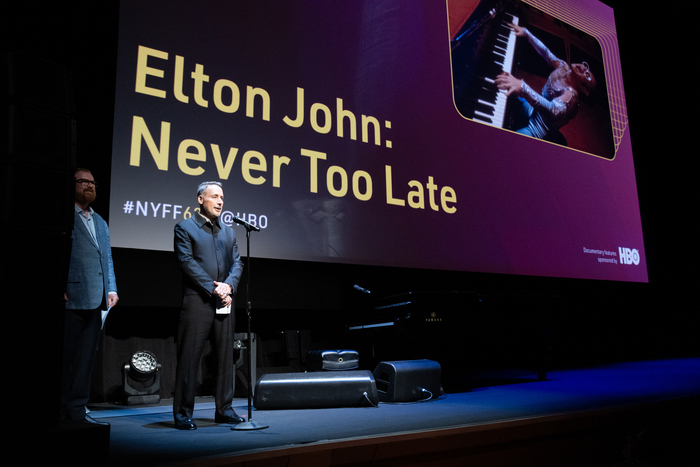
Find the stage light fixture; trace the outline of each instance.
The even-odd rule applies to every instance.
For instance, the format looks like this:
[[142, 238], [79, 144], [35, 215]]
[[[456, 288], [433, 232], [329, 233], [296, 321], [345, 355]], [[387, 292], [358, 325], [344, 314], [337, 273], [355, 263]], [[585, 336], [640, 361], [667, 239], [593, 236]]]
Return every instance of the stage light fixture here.
[[143, 350], [134, 353], [128, 362], [123, 366], [123, 388], [124, 392], [127, 396], [126, 401], [127, 405], [137, 405], [158, 403], [160, 399], [159, 391], [160, 387], [160, 374], [161, 364], [157, 362], [156, 356], [151, 352]]
[[135, 380], [144, 381], [152, 377], [153, 373], [157, 370], [158, 366], [156, 358], [153, 353], [146, 351], [138, 351], [131, 356], [130, 363], [130, 374]]

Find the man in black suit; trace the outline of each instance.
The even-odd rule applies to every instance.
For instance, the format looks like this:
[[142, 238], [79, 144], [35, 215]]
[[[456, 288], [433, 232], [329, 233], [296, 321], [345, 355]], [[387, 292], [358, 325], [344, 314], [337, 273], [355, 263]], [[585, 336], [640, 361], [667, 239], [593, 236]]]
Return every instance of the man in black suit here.
[[193, 414], [198, 370], [204, 346], [210, 335], [217, 362], [217, 377], [215, 395], [216, 408], [215, 419], [216, 423], [239, 423], [243, 421], [232, 408], [234, 373], [233, 343], [235, 318], [233, 298], [239, 283], [243, 268], [234, 230], [219, 221], [223, 206], [223, 190], [220, 182], [205, 182], [199, 185], [197, 193], [200, 210], [191, 217], [177, 224], [174, 229], [174, 247], [178, 263], [184, 275], [183, 297], [178, 334], [178, 355], [173, 410], [176, 428], [187, 430], [196, 430]]

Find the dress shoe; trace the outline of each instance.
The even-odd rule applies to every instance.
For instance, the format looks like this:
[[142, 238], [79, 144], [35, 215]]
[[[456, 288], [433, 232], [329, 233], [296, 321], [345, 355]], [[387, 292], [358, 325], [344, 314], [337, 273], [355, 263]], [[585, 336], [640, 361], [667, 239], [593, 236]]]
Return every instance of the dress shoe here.
[[196, 430], [197, 428], [196, 424], [195, 423], [192, 419], [182, 419], [180, 420], [175, 420], [175, 427], [180, 430]]
[[227, 423], [236, 424], [241, 423], [245, 421], [245, 419], [239, 416], [234, 412], [233, 415], [229, 416], [224, 416], [217, 414], [215, 416], [215, 422], [218, 423]]
[[99, 421], [86, 414], [84, 419], [84, 423], [85, 422], [96, 425], [106, 426], [110, 426], [109, 423]]

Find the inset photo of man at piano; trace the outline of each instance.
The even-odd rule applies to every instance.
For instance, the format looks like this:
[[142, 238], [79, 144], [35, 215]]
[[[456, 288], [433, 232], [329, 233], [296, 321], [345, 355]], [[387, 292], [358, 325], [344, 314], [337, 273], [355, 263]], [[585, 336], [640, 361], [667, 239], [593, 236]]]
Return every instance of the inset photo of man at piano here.
[[615, 151], [612, 123], [600, 43], [592, 36], [519, 0], [448, 0], [450, 39], [455, 106], [462, 116], [475, 122], [500, 128], [606, 159], [614, 159]]

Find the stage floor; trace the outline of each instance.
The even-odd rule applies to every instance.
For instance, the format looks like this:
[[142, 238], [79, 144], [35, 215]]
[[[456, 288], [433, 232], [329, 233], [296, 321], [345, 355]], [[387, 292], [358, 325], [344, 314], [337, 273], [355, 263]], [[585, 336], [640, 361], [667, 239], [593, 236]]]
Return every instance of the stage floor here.
[[[194, 431], [174, 430], [171, 401], [167, 399], [157, 406], [137, 407], [106, 405], [90, 405], [92, 417], [110, 423], [109, 466], [196, 465], [249, 465], [267, 458], [268, 465], [302, 465], [291, 461], [296, 452], [327, 465], [353, 464], [352, 457], [338, 460], [341, 450], [348, 456], [369, 456], [376, 462], [380, 444], [393, 445], [392, 460], [408, 454], [407, 447], [419, 445], [418, 439], [447, 440], [462, 446], [465, 439], [483, 439], [486, 432], [501, 439], [492, 445], [502, 443], [506, 432], [516, 430], [526, 437], [539, 430], [542, 436], [551, 437], [547, 430], [580, 430], [582, 425], [593, 431], [602, 429], [598, 424], [609, 424], [635, 413], [650, 423], [667, 423], [663, 420], [652, 421], [648, 411], [652, 408], [657, 415], [669, 410], [661, 404], [682, 403], [673, 416], [674, 425], [687, 419], [695, 425], [700, 391], [700, 357], [614, 364], [593, 368], [549, 372], [547, 381], [536, 381], [523, 374], [503, 384], [475, 388], [468, 392], [449, 394], [429, 402], [404, 404], [382, 403], [376, 408], [301, 409], [295, 410], [252, 410], [252, 421], [269, 426], [263, 430], [235, 431], [228, 425], [214, 423], [213, 399], [199, 397], [195, 409], [195, 420], [199, 428]], [[243, 416], [248, 416], [247, 399], [235, 399], [236, 412]], [[624, 440], [612, 440], [614, 450], [623, 451]], [[638, 420], [626, 429], [635, 431], [645, 420]], [[447, 441], [443, 448], [431, 448], [435, 452], [450, 448]], [[618, 465], [612, 459], [608, 465]]]

